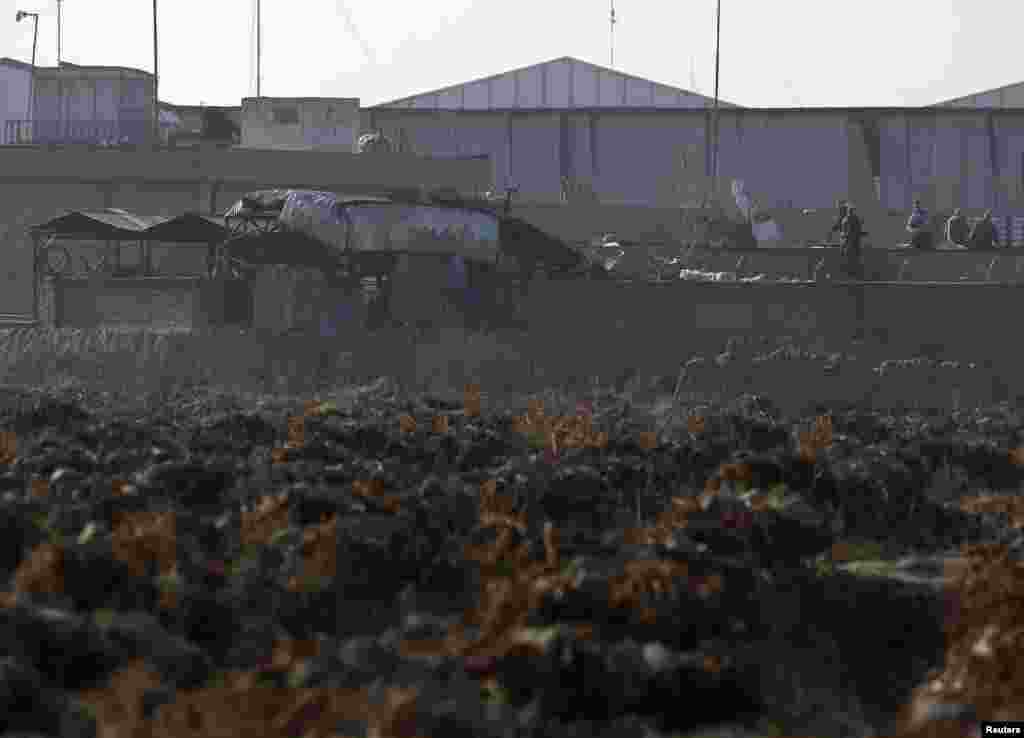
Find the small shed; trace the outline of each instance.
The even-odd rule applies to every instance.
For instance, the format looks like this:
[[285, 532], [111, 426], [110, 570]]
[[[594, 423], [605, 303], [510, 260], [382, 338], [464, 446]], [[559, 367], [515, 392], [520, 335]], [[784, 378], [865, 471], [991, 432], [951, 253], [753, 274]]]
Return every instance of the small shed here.
[[[243, 285], [211, 280], [217, 247], [228, 236], [221, 219], [190, 212], [175, 216], [144, 216], [117, 209], [93, 211], [72, 211], [30, 228], [35, 248], [34, 290], [37, 316], [40, 308], [40, 276], [50, 276], [45, 297], [53, 323], [145, 323], [246, 322], [251, 311], [247, 295], [233, 293], [245, 290]], [[125, 242], [137, 244], [137, 259], [126, 259]], [[189, 246], [205, 249], [191, 258], [181, 258]], [[154, 249], [162, 249], [165, 253], [155, 252], [164, 268], [154, 268]], [[62, 245], [60, 241], [75, 242], [73, 248]], [[177, 261], [177, 269], [166, 268]]]

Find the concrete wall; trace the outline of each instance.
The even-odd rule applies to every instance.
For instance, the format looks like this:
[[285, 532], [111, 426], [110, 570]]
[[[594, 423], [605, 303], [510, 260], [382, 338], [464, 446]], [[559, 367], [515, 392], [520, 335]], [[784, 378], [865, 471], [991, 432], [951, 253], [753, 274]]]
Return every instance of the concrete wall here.
[[[1024, 353], [1004, 341], [993, 341], [987, 331], [971, 330], [996, 315], [1013, 314], [1024, 295], [1024, 286], [906, 285], [870, 285], [860, 288], [837, 285], [804, 286], [677, 284], [663, 286], [554, 281], [533, 285], [523, 313], [532, 328], [518, 348], [544, 371], [540, 384], [593, 375], [611, 377], [631, 367], [646, 375], [677, 375], [679, 363], [699, 353], [709, 356], [722, 351], [728, 337], [791, 337], [803, 346], [819, 351], [846, 351], [858, 357], [862, 371], [848, 377], [846, 367], [834, 376], [825, 374], [820, 363], [784, 362], [764, 369], [740, 368], [720, 371], [712, 367], [701, 378], [705, 390], [728, 387], [765, 394], [785, 407], [834, 400], [860, 400], [874, 393], [897, 402], [931, 391], [948, 408], [961, 381], [963, 385], [962, 401], [1005, 399], [1024, 394]], [[999, 381], [993, 382], [991, 369], [983, 375], [955, 373], [928, 380], [918, 371], [903, 381], [882, 381], [870, 369], [886, 359], [923, 355], [982, 363], [993, 360]], [[850, 342], [859, 325], [865, 333], [865, 345]]]
[[62, 279], [55, 286], [55, 319], [59, 325], [87, 328], [103, 324], [131, 326], [174, 327], [187, 328], [200, 326], [205, 322], [199, 308], [200, 279], [141, 278], [112, 280]]
[[[400, 155], [378, 155], [371, 157], [340, 153], [255, 151], [211, 151], [201, 152], [82, 150], [43, 150], [0, 148], [0, 245], [5, 261], [0, 273], [0, 313], [30, 314], [32, 307], [32, 246], [26, 229], [68, 211], [117, 207], [144, 215], [175, 215], [191, 210], [207, 213], [222, 212], [248, 191], [272, 187], [307, 187], [346, 192], [415, 185], [456, 188], [467, 192], [485, 188], [490, 176], [490, 164], [485, 160], [431, 160]], [[175, 260], [194, 263], [184, 254]]]
[[242, 105], [241, 146], [249, 148], [304, 150], [325, 146], [354, 153], [359, 130], [359, 100], [355, 98], [328, 98], [306, 99], [282, 98], [243, 98]]

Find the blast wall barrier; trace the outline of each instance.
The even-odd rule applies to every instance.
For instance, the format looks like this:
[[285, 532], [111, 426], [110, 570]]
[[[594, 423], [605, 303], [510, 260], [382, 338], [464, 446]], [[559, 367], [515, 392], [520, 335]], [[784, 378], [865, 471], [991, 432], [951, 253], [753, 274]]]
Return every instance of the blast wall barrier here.
[[1015, 341], [1001, 339], [995, 325], [1013, 313], [1024, 297], [1024, 286], [999, 284], [869, 283], [799, 284], [616, 284], [593, 282], [550, 282], [534, 285], [523, 312], [532, 329], [522, 340], [521, 353], [533, 358], [549, 383], [594, 375], [613, 377], [635, 369], [641, 376], [676, 375], [681, 363], [699, 354], [713, 361], [731, 337], [781, 339], [789, 336], [797, 346], [822, 353], [841, 352], [855, 355], [862, 371], [886, 360], [924, 356], [994, 367], [995, 373], [946, 373], [925, 381], [920, 374], [907, 376], [910, 381], [934, 386], [905, 386], [895, 379], [883, 380], [869, 371], [845, 372], [842, 363], [835, 374], [825, 375], [820, 363], [782, 362], [755, 368], [731, 365], [719, 370], [712, 362], [701, 373], [704, 391], [741, 390], [767, 395], [783, 405], [795, 406], [816, 401], [852, 401], [875, 395], [875, 401], [932, 393], [939, 404], [997, 401], [1024, 394], [1024, 348]]

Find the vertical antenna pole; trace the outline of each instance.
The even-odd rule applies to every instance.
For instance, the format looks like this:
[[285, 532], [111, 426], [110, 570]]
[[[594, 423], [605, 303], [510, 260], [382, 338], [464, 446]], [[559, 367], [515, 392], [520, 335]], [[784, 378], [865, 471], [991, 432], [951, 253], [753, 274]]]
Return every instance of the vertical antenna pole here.
[[712, 172], [713, 184], [713, 197], [718, 198], [718, 164], [719, 142], [719, 73], [720, 51], [720, 20], [721, 0], [717, 0], [716, 21], [715, 79], [714, 88], [713, 129]]
[[[38, 29], [38, 14], [34, 14], [33, 20], [34, 22], [33, 41], [32, 60], [32, 77], [29, 88], [27, 117], [30, 121], [34, 121], [34, 89], [36, 81], [36, 56]], [[34, 132], [34, 123], [30, 123]], [[34, 137], [32, 141], [34, 144]]]
[[614, 26], [616, 22], [614, 4], [614, 0], [611, 0], [610, 7], [610, 67], [614, 68]]
[[159, 116], [160, 118], [158, 90], [158, 0], [153, 0], [153, 59], [154, 67], [153, 104], [154, 108], [153, 139], [154, 146], [159, 145], [160, 139]]
[[256, 0], [256, 39], [257, 45], [256, 58], [256, 96], [260, 99], [261, 93], [261, 0]]
[[57, 65], [59, 68], [62, 59], [61, 48], [62, 22], [62, 4], [63, 0], [57, 0], [58, 11], [57, 34], [57, 42], [58, 46], [57, 53]]

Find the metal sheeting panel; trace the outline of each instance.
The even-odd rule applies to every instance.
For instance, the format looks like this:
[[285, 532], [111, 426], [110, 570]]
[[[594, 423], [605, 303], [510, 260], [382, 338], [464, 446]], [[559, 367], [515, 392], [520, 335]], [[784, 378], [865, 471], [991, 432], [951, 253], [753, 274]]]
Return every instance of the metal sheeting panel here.
[[[673, 186], [679, 179], [685, 132], [670, 120], [651, 116], [618, 116], [601, 118], [596, 125], [596, 152], [598, 171], [595, 185], [603, 201], [624, 204], [666, 203], [673, 201]], [[643, 135], [636, 135], [642, 125]]]
[[168, 243], [214, 243], [219, 242], [225, 238], [228, 232], [225, 227], [223, 218], [215, 216], [207, 216], [194, 213], [187, 213], [167, 219], [148, 228], [145, 232], [146, 239]]
[[538, 117], [513, 115], [510, 121], [511, 155], [510, 180], [523, 190], [551, 200], [558, 200], [561, 192], [560, 147], [560, 130], [558, 117], [553, 115]]
[[1009, 87], [1003, 90], [1003, 96], [1002, 107], [1011, 107], [1024, 108], [1024, 84]]
[[989, 187], [989, 179], [991, 175], [988, 152], [989, 142], [983, 131], [968, 131], [966, 135], [967, 150], [966, 154], [969, 164], [967, 174], [966, 189], [961, 207], [974, 208], [985, 208], [991, 206]]
[[[911, 140], [909, 166], [909, 174], [911, 194], [911, 199], [919, 197], [929, 203], [934, 202], [934, 186], [933, 179], [935, 152], [935, 122], [932, 116], [921, 117], [911, 116], [908, 120], [909, 135]], [[910, 203], [906, 203], [904, 207], [909, 207]]]
[[543, 76], [540, 66], [515, 72], [516, 78], [518, 95], [515, 101], [515, 107], [528, 108], [536, 108], [545, 107], [543, 96]]
[[567, 61], [552, 62], [544, 68], [546, 79], [545, 89], [546, 95], [545, 104], [550, 107], [563, 108], [569, 108], [572, 104], [572, 84], [571, 64]]
[[891, 210], [907, 207], [908, 201], [908, 179], [906, 166], [907, 144], [906, 120], [904, 116], [893, 116], [883, 119], [880, 126], [881, 132], [880, 153], [881, 165], [881, 183], [882, 201], [886, 209]]
[[33, 227], [33, 231], [42, 232], [66, 238], [90, 238], [117, 240], [142, 239], [145, 229], [162, 222], [166, 219], [161, 216], [143, 216], [133, 215], [121, 210], [108, 209], [100, 211], [73, 211]]
[[[421, 109], [491, 110], [502, 109], [562, 109], [604, 107], [683, 107], [688, 108], [711, 107], [712, 99], [694, 92], [661, 84], [569, 57], [558, 59], [382, 104], [377, 109], [411, 107]], [[731, 103], [720, 101], [720, 107], [736, 107]]]

